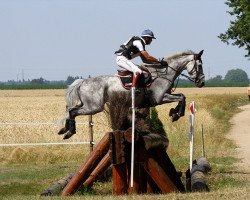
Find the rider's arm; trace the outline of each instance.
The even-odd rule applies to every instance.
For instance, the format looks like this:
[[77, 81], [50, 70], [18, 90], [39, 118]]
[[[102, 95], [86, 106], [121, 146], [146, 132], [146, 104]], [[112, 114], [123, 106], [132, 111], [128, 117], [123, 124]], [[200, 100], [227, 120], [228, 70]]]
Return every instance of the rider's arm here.
[[149, 64], [161, 64], [156, 68], [163, 68], [168, 67], [168, 63], [167, 61], [163, 59], [159, 61], [157, 59], [150, 55], [145, 51], [141, 51], [140, 54], [140, 56], [143, 62]]
[[150, 55], [149, 55], [147, 51], [141, 51], [140, 54], [140, 56], [143, 62], [149, 64], [159, 64], [160, 63], [157, 59]]
[[133, 45], [137, 47], [139, 51], [139, 54], [136, 55], [139, 55], [144, 63], [151, 64], [158, 64], [160, 63], [157, 59], [150, 55], [148, 53], [145, 49], [145, 47], [143, 46], [141, 41], [139, 40], [135, 40], [133, 43]]

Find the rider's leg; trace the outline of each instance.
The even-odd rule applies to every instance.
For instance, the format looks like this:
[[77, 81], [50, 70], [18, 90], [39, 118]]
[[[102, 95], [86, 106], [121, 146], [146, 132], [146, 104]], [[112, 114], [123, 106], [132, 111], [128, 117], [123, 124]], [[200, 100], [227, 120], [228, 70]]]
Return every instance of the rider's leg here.
[[132, 62], [125, 57], [123, 56], [117, 56], [117, 57], [116, 61], [118, 66], [129, 71], [133, 72], [134, 75], [138, 74], [137, 73], [141, 74], [142, 72], [142, 70]]
[[116, 60], [118, 66], [131, 72], [133, 72], [133, 80], [132, 85], [135, 86], [137, 85], [137, 81], [142, 73], [142, 70], [132, 62], [125, 57], [123, 56], [118, 56]]

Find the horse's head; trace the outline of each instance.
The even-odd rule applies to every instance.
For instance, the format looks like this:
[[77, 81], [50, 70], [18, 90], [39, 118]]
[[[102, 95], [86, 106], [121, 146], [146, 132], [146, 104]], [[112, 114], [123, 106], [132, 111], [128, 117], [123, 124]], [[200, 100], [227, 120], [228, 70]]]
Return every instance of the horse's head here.
[[195, 85], [198, 87], [203, 87], [205, 84], [205, 76], [203, 72], [202, 61], [201, 57], [203, 53], [203, 50], [197, 54], [193, 54], [193, 59], [188, 62], [186, 66], [186, 68], [190, 77], [191, 77], [191, 80], [194, 81]]

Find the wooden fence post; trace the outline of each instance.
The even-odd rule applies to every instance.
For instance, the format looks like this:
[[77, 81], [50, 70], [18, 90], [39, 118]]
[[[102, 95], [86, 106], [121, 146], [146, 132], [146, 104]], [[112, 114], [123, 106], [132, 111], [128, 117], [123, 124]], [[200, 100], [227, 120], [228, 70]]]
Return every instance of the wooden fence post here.
[[126, 164], [124, 148], [125, 148], [124, 143], [124, 134], [120, 131], [116, 131], [111, 133], [110, 134], [110, 141], [111, 145], [110, 145], [112, 165], [113, 183], [113, 194], [116, 195], [122, 195], [127, 194], [127, 184], [128, 186], [127, 179], [127, 168]]
[[93, 122], [92, 115], [89, 115], [89, 134], [90, 148], [90, 152], [94, 151], [93, 150], [93, 145], [94, 147], [93, 142]]
[[[93, 150], [94, 143], [93, 142], [93, 127], [94, 123], [93, 125], [92, 115], [89, 115], [89, 134], [90, 148], [90, 152], [94, 151]], [[90, 74], [88, 78], [91, 78]]]

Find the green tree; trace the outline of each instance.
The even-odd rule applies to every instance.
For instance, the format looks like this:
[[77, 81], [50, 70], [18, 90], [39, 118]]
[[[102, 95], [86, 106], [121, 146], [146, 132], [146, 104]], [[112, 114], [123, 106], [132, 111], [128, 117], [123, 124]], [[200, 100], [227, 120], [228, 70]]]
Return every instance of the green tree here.
[[150, 125], [150, 126], [154, 127], [157, 132], [162, 135], [166, 135], [166, 133], [164, 129], [163, 123], [161, 121], [158, 116], [158, 112], [155, 107], [152, 107], [150, 108], [151, 110], [150, 118], [148, 122]]
[[68, 76], [66, 82], [67, 85], [69, 85], [74, 82], [75, 78], [71, 76]]
[[224, 81], [227, 82], [239, 82], [244, 83], [249, 82], [248, 76], [246, 72], [244, 70], [238, 69], [231, 69], [233, 70], [229, 70], [225, 76]]
[[224, 42], [228, 44], [230, 40], [232, 40], [232, 44], [237, 46], [241, 48], [242, 47], [244, 47], [247, 52], [246, 57], [250, 57], [250, 0], [227, 0], [226, 3], [232, 10], [227, 12], [234, 17], [234, 21], [230, 21], [230, 25], [228, 29], [225, 33], [220, 34], [218, 37]]
[[73, 83], [76, 79], [80, 79], [81, 78], [82, 80], [82, 77], [77, 77], [79, 76], [74, 77], [72, 76], [68, 76], [66, 82], [67, 85], [69, 85]]
[[222, 76], [221, 75], [217, 75], [214, 77], [209, 79], [208, 82], [222, 82], [223, 80], [222, 81]]
[[39, 79], [35, 79], [31, 80], [30, 84], [44, 84], [45, 82], [45, 78], [44, 80], [41, 76]]

